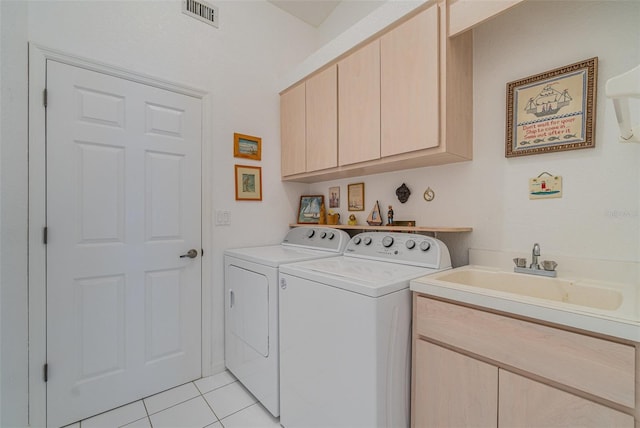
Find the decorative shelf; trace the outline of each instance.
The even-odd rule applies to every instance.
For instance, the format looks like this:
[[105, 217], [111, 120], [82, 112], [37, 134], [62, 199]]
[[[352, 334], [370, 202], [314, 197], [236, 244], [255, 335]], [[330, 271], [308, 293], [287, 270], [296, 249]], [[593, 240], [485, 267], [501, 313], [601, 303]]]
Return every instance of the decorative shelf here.
[[345, 225], [341, 224], [337, 225], [331, 225], [325, 224], [321, 225], [317, 224], [290, 224], [290, 227], [317, 226], [329, 227], [338, 229], [347, 230], [376, 231], [412, 232], [450, 233], [472, 232], [473, 228], [469, 227], [432, 227], [410, 226], [390, 226], [382, 225], [378, 226], [360, 225]]

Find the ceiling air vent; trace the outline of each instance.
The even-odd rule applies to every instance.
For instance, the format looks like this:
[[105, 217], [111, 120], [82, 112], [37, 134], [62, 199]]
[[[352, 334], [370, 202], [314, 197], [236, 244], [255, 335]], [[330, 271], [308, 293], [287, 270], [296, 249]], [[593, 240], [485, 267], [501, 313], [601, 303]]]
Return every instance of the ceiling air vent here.
[[217, 7], [202, 1], [188, 0], [182, 0], [182, 12], [217, 28], [219, 23], [219, 13]]

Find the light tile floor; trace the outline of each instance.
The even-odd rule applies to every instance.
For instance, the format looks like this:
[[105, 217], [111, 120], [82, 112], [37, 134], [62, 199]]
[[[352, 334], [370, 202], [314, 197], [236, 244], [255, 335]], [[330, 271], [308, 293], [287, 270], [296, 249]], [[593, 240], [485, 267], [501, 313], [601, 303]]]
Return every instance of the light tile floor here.
[[218, 428], [280, 428], [279, 420], [271, 415], [229, 372], [225, 371], [219, 374], [191, 382], [73, 424], [64, 428], [201, 428], [205, 427]]

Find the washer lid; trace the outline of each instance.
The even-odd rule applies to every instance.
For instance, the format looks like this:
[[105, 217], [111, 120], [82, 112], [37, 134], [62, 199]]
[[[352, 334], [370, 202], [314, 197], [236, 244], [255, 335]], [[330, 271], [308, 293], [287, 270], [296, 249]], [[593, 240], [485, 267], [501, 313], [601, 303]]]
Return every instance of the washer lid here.
[[225, 250], [224, 254], [248, 261], [273, 267], [277, 267], [284, 263], [290, 263], [320, 258], [338, 256], [335, 252], [320, 250], [313, 250], [305, 248], [287, 246], [283, 245], [273, 245], [275, 246], [251, 247]]
[[379, 297], [400, 290], [408, 288], [410, 280], [439, 271], [435, 269], [422, 267], [354, 258], [342, 256], [317, 260], [313, 260], [292, 264], [284, 265], [280, 268], [280, 272], [286, 274], [313, 281], [372, 297]]

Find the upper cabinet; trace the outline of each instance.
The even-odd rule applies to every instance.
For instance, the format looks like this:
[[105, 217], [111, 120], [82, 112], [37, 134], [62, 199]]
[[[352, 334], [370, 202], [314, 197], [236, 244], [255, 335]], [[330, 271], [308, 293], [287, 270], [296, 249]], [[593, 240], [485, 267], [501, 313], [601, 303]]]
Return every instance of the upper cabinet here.
[[454, 36], [472, 28], [477, 25], [493, 17], [519, 3], [525, 0], [449, 0], [449, 23], [448, 36]]
[[281, 127], [281, 172], [283, 177], [307, 172], [306, 163], [306, 134], [305, 123], [306, 119], [305, 98], [305, 83], [303, 82], [282, 93], [280, 99]]
[[338, 119], [337, 88], [337, 68], [335, 64], [325, 70], [313, 76], [306, 81], [306, 163], [307, 171], [316, 171], [337, 166], [338, 137], [337, 133]]
[[[304, 160], [299, 159], [297, 145], [287, 140], [285, 116], [291, 116], [290, 112], [282, 110], [282, 179], [290, 181], [313, 182], [470, 160], [472, 156], [472, 39], [470, 31], [455, 38], [448, 38], [446, 33], [447, 7], [444, 2], [438, 2], [413, 13], [372, 39], [348, 52], [331, 64], [337, 66], [337, 142], [327, 136], [314, 140], [311, 147], [309, 122], [317, 120], [317, 113], [313, 113], [309, 82], [320, 74], [313, 74], [303, 82], [281, 93], [283, 98], [300, 85], [306, 86], [306, 155]], [[317, 156], [312, 150], [322, 150], [337, 147], [337, 164], [323, 164], [321, 168], [314, 164]], [[285, 164], [295, 158], [298, 165], [285, 168]], [[325, 120], [321, 123], [329, 128], [333, 126], [331, 122]], [[281, 105], [285, 110], [285, 101]]]
[[381, 37], [381, 138], [381, 153], [383, 157], [439, 146], [439, 44], [439, 19], [437, 7], [431, 7]]
[[280, 98], [281, 120], [281, 172], [283, 177], [330, 168], [337, 166], [337, 66], [333, 65], [309, 78], [303, 82], [282, 93]]
[[339, 123], [338, 127], [339, 155], [339, 165], [349, 165], [370, 160], [378, 159], [380, 154], [380, 40], [375, 41], [359, 49], [338, 63], [339, 80], [338, 89]]

